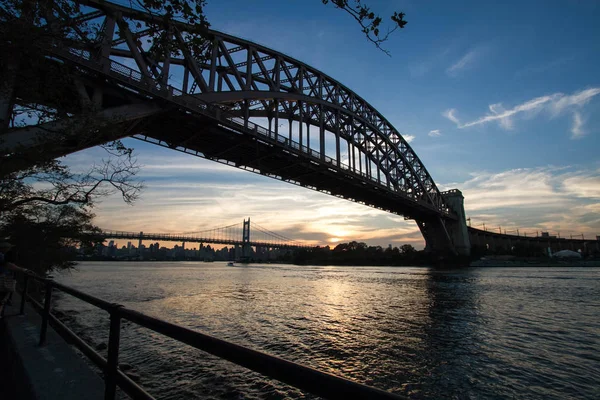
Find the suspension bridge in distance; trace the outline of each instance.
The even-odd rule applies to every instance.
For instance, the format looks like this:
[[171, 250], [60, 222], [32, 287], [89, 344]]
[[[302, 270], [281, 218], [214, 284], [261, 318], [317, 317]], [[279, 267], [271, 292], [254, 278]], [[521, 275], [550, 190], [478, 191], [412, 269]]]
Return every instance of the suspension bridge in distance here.
[[307, 245], [295, 240], [267, 229], [255, 223], [252, 226], [252, 234], [250, 230], [250, 217], [241, 223], [194, 232], [176, 233], [164, 233], [132, 232], [103, 229], [101, 235], [106, 239], [117, 239], [138, 240], [138, 248], [141, 248], [142, 241], [163, 241], [182, 242], [184, 248], [186, 243], [219, 244], [226, 245], [241, 246], [243, 256], [249, 256], [251, 246], [272, 249], [286, 249], [290, 250], [299, 249], [307, 249], [315, 247]]

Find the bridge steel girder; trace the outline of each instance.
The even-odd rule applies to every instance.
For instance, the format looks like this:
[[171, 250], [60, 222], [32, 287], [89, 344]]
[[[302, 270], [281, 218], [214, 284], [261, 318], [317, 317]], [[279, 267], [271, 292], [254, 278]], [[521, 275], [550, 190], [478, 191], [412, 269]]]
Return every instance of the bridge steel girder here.
[[22, 128], [11, 129], [5, 134], [0, 136], [0, 154], [4, 158], [0, 167], [0, 176], [5, 176], [10, 173], [29, 167], [33, 163], [56, 158], [78, 151], [128, 136], [132, 127], [138, 122], [165, 111], [155, 103], [138, 103], [120, 106], [102, 110], [94, 113]]
[[[440, 227], [460, 218], [449, 205], [423, 164], [401, 134], [369, 103], [333, 78], [295, 59], [252, 42], [212, 30], [199, 30], [178, 20], [166, 26], [164, 20], [146, 13], [99, 0], [82, 0], [89, 12], [80, 19], [105, 26], [94, 39], [82, 37], [79, 43], [72, 39], [68, 47], [48, 49], [50, 57], [73, 65], [74, 75], [89, 77], [105, 89], [120, 90], [139, 100], [156, 103], [161, 110], [171, 110], [152, 123], [131, 125], [123, 134], [286, 181], [345, 198], [422, 221], [440, 221]], [[170, 35], [173, 50], [163, 59], [156, 58], [140, 45], [147, 35], [158, 32]], [[207, 41], [203, 59], [194, 58], [185, 39], [188, 34], [200, 35]], [[236, 142], [245, 144], [227, 153], [227, 159], [217, 157], [216, 138], [232, 145]], [[430, 240], [436, 249], [452, 247], [452, 241], [442, 228], [439, 240]], [[272, 172], [297, 159], [300, 166], [279, 177]], [[289, 120], [288, 139], [278, 134], [279, 120]], [[325, 141], [329, 134], [335, 138], [335, 148], [331, 157], [326, 152]], [[311, 127], [318, 129], [319, 148], [311, 148]], [[251, 119], [268, 118], [269, 129], [255, 125]], [[292, 140], [292, 122], [299, 122], [298, 143]], [[343, 145], [347, 145], [348, 163], [342, 163]], [[132, 106], [130, 98], [114, 106]], [[138, 120], [147, 121], [153, 116], [144, 116]], [[80, 93], [92, 91], [88, 85]], [[119, 26], [119, 34], [112, 28]]]

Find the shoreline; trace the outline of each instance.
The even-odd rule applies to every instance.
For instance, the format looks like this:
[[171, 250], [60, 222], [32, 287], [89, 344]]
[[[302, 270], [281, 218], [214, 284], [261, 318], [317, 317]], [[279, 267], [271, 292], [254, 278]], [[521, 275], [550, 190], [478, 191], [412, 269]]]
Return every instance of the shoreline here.
[[[463, 268], [471, 268], [488, 267], [492, 268], [497, 267], [539, 267], [543, 268], [562, 267], [600, 267], [600, 260], [572, 260], [532, 259], [528, 260], [520, 259], [513, 259], [509, 260], [503, 259], [486, 259], [456, 264], [452, 263], [433, 265], [430, 263], [417, 263], [402, 265], [368, 264], [363, 264], [359, 265], [353, 264], [310, 264], [317, 266], [363, 267], [430, 267], [442, 269]], [[133, 263], [146, 262], [150, 263], [173, 262], [190, 262], [211, 264], [214, 263], [226, 263], [229, 261], [216, 261], [208, 262], [195, 260], [114, 260], [77, 260], [77, 262], [112, 262]], [[237, 262], [238, 267], [245, 264], [251, 265], [254, 264], [277, 264], [303, 266], [308, 264], [298, 264], [287, 262], [267, 262], [255, 261], [257, 262], [243, 263]]]

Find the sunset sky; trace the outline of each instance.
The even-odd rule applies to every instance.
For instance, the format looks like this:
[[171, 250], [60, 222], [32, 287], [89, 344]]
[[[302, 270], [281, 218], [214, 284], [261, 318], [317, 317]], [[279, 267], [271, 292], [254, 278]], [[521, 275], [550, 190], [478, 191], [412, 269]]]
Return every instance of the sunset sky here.
[[[292, 1], [208, 1], [206, 12], [213, 28], [273, 48], [315, 67], [343, 83], [379, 110], [409, 141], [441, 190], [459, 188], [465, 196], [465, 210], [474, 227], [485, 223], [488, 229], [559, 232], [563, 236], [582, 233], [591, 238], [600, 234], [600, 42], [600, 3], [591, 1], [502, 2], [501, 6], [479, 1], [468, 2], [370, 1], [371, 6], [383, 16], [404, 10], [408, 26], [391, 36], [385, 47], [392, 53], [390, 58], [365, 40], [353, 19], [318, 0]], [[95, 209], [97, 225], [103, 228], [151, 232], [188, 232], [240, 222], [246, 217], [285, 236], [325, 245], [354, 240], [385, 246], [410, 243], [421, 249], [425, 244], [414, 222], [371, 208], [219, 164], [127, 138], [126, 144], [135, 148], [146, 187], [140, 200], [130, 207], [116, 197], [103, 200]], [[91, 149], [68, 156], [65, 162], [83, 170], [94, 159], [105, 156], [100, 149]]]

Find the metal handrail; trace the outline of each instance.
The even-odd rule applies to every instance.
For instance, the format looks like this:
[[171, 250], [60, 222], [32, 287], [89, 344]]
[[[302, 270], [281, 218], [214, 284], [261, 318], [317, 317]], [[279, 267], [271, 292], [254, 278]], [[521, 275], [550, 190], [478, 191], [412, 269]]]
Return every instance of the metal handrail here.
[[[62, 337], [74, 345], [104, 372], [105, 380], [105, 400], [114, 400], [117, 386], [133, 399], [151, 400], [155, 398], [119, 369], [119, 349], [121, 320], [124, 319], [183, 343], [297, 388], [327, 399], [400, 399], [398, 395], [362, 384], [236, 344], [171, 323], [107, 301], [54, 281], [53, 279], [41, 277], [29, 270], [19, 269], [24, 277], [20, 309], [21, 314], [25, 314], [25, 303], [27, 299], [42, 316], [40, 331], [40, 346], [45, 345], [48, 323], [52, 325]], [[108, 345], [108, 357], [104, 358], [51, 313], [52, 293], [54, 288], [110, 313], [110, 327]], [[29, 278], [42, 283], [45, 288], [44, 304], [41, 304], [28, 293], [28, 282]]]

